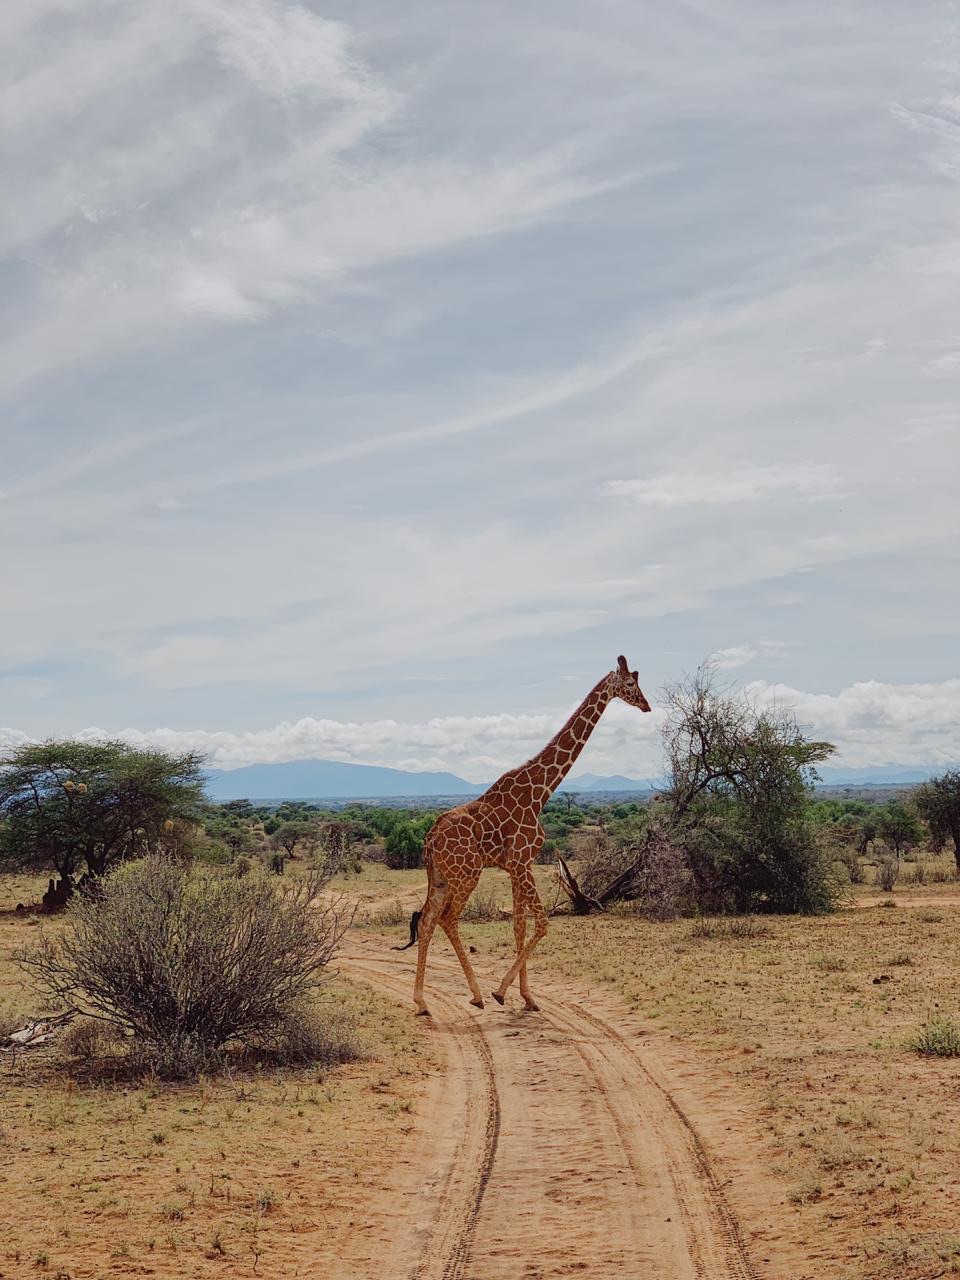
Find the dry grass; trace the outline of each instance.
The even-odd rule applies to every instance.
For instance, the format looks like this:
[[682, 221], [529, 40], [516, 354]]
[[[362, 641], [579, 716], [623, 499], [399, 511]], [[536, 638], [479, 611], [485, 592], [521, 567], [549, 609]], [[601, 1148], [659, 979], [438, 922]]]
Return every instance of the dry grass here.
[[[897, 869], [897, 877], [894, 888], [898, 896], [915, 894], [925, 896], [934, 896], [941, 894], [956, 896], [960, 883], [956, 863], [952, 850], [935, 854], [911, 852], [902, 858]], [[872, 861], [864, 864], [865, 884], [857, 887], [857, 896], [870, 896], [884, 891], [882, 884], [883, 863], [888, 855], [878, 854]]]
[[[149, 1081], [112, 1084], [105, 1072], [78, 1070], [86, 1052], [110, 1052], [88, 1031], [75, 1031], [65, 1043], [0, 1063], [0, 1276], [126, 1277], [130, 1275], [284, 1277], [307, 1274], [328, 1224], [355, 1216], [359, 1186], [379, 1184], [402, 1154], [416, 1120], [413, 1111], [436, 1061], [430, 1042], [403, 1010], [339, 979], [326, 990], [326, 998], [348, 1013], [366, 1046], [367, 1058], [333, 1070], [310, 1066], [248, 1071], [184, 1086]], [[20, 1023], [38, 1008], [10, 954], [35, 936], [35, 926], [25, 917], [0, 913], [0, 1008]], [[0, 876], [5, 902], [21, 900], [23, 884], [13, 887]]]
[[[690, 922], [656, 925], [624, 920], [557, 920], [544, 946], [544, 959], [557, 969], [583, 978], [585, 971], [615, 988], [641, 1019], [670, 1028], [714, 1055], [762, 1101], [771, 1162], [788, 1180], [791, 1198], [810, 1219], [809, 1239], [829, 1238], [838, 1266], [824, 1275], [901, 1278], [940, 1275], [955, 1264], [950, 1238], [960, 1214], [953, 1135], [960, 1126], [960, 1098], [954, 1060], [932, 1056], [960, 1051], [960, 906], [944, 904], [938, 911], [860, 909], [825, 918], [769, 920], [766, 936], [734, 942], [721, 930], [712, 937], [692, 936]], [[889, 1248], [875, 1248], [878, 1223], [890, 1227]], [[940, 1015], [918, 1035], [916, 1026], [928, 1009]], [[858, 1259], [854, 1271], [839, 1265], [845, 1250]], [[903, 1252], [897, 1232], [912, 1240]]]
[[[347, 893], [360, 899], [360, 907], [354, 920], [355, 926], [398, 930], [405, 935], [412, 911], [423, 904], [427, 881], [425, 870], [393, 871], [379, 864], [364, 863], [362, 875], [333, 879], [332, 888], [338, 892]], [[499, 919], [512, 905], [510, 880], [503, 871], [489, 868], [483, 872], [462, 916], [465, 923], [477, 923]], [[543, 902], [549, 909], [556, 896], [556, 874], [554, 868], [549, 866], [534, 866], [533, 870]]]

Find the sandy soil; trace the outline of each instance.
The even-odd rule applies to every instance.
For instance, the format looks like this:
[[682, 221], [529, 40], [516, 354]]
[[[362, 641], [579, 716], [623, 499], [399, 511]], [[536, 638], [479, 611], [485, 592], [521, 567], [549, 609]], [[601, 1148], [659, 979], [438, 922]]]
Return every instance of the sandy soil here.
[[[559, 1276], [608, 1277], [632, 1274], [659, 1280], [813, 1280], [817, 1269], [805, 1256], [782, 1186], [758, 1167], [755, 1156], [760, 1136], [749, 1124], [749, 1106], [706, 1062], [681, 1062], [661, 1038], [645, 1035], [620, 1007], [538, 974], [539, 1014], [492, 1005], [480, 1012], [469, 1008], [457, 962], [436, 948], [430, 969], [431, 1032], [447, 1057], [448, 1083], [431, 1122], [439, 1145], [431, 1175], [411, 1159], [408, 1191], [420, 1204], [393, 1256], [411, 1263], [411, 1271], [343, 1271], [343, 1280], [374, 1280], [374, 1275], [410, 1275], [426, 1280], [539, 1280]], [[386, 955], [382, 938], [355, 937], [342, 965], [346, 972], [409, 1005], [413, 962]]]
[[[321, 1277], [325, 1280], [536, 1280], [636, 1276], [648, 1280], [853, 1280], [943, 1276], [960, 1271], [960, 1242], [952, 1243], [958, 1202], [955, 1136], [960, 1110], [956, 1061], [919, 1061], [904, 1049], [904, 1038], [928, 1010], [957, 1008], [959, 899], [953, 893], [897, 893], [894, 911], [874, 894], [832, 918], [768, 921], [754, 938], [698, 937], [689, 920], [662, 926], [618, 918], [556, 920], [531, 972], [542, 1011], [527, 1014], [513, 991], [506, 1008], [471, 1009], [461, 969], [442, 938], [431, 949], [428, 992], [433, 1018], [412, 1017], [414, 951], [391, 952], [405, 930], [351, 930], [339, 968], [353, 984], [371, 993], [361, 1016], [379, 1038], [379, 1058], [321, 1078], [297, 1072], [180, 1088], [78, 1087], [52, 1063], [0, 1076], [0, 1278], [15, 1277]], [[465, 928], [485, 990], [495, 986], [513, 950], [509, 923]], [[1, 916], [0, 1003], [18, 1007], [22, 994], [8, 956], [33, 927], [20, 917]], [[365, 886], [366, 908], [419, 903], [423, 880], [412, 873]]]

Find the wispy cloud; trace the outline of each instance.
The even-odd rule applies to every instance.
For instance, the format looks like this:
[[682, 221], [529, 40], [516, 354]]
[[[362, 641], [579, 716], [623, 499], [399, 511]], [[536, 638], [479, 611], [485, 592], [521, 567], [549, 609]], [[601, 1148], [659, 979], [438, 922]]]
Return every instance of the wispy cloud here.
[[745, 467], [725, 472], [683, 474], [677, 473], [644, 478], [608, 481], [604, 487], [605, 493], [619, 497], [630, 498], [647, 505], [663, 507], [680, 507], [701, 504], [723, 505], [757, 501], [772, 496], [790, 496], [812, 499], [836, 496], [845, 492], [840, 478], [831, 466], [823, 464], [786, 467]]
[[[0, 671], [45, 659], [54, 674], [4, 687], [5, 720], [40, 734], [96, 723], [246, 726], [307, 717], [420, 724], [466, 699], [470, 715], [494, 705], [526, 713], [572, 690], [563, 674], [594, 670], [622, 649], [645, 651], [649, 688], [714, 653], [726, 669], [769, 675], [770, 660], [794, 688], [847, 688], [875, 673], [899, 682], [956, 675], [956, 628], [942, 607], [943, 583], [956, 575], [957, 184], [955, 47], [939, 8], [891, 0], [867, 43], [842, 9], [801, 5], [758, 23], [753, 0], [737, 0], [722, 21], [702, 23], [686, 8], [611, 1], [599, 12], [531, 0], [494, 23], [479, 5], [444, 27], [429, 4], [372, 1], [327, 12], [294, 0], [181, 0], [139, 8], [123, 0], [42, 0], [0, 8], [5, 199], [0, 210], [0, 405], [5, 425], [0, 540], [18, 551], [0, 557]], [[783, 636], [779, 657], [756, 637]]]

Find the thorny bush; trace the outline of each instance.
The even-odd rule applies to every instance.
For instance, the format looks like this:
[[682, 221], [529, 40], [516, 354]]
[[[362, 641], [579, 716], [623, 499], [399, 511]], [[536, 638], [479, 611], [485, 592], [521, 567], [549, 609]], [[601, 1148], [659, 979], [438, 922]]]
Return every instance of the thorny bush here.
[[69, 909], [65, 927], [57, 941], [44, 936], [37, 950], [19, 959], [43, 991], [77, 1012], [112, 1023], [132, 1039], [132, 1053], [162, 1076], [187, 1076], [210, 1067], [227, 1047], [263, 1048], [289, 1033], [290, 1018], [320, 982], [353, 913], [342, 903], [327, 896], [323, 877], [284, 883], [258, 872], [238, 879], [205, 867], [188, 868], [158, 856], [117, 869], [99, 883], [97, 894], [78, 895]]

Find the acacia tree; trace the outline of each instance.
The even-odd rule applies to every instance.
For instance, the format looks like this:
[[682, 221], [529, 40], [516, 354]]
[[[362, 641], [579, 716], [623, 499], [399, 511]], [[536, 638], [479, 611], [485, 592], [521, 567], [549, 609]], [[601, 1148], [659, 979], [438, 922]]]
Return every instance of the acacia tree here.
[[807, 813], [809, 789], [816, 776], [815, 766], [833, 753], [831, 743], [808, 740], [788, 708], [758, 708], [746, 696], [717, 689], [713, 670], [707, 663], [690, 679], [667, 687], [664, 693], [667, 717], [663, 732], [669, 782], [647, 812], [641, 834], [613, 849], [599, 868], [588, 866], [581, 874], [582, 888], [561, 858], [559, 875], [576, 913], [585, 913], [615, 901], [637, 899], [653, 904], [656, 914], [665, 915], [694, 903], [707, 910], [824, 911], [832, 907], [838, 888], [830, 861], [815, 840]]
[[944, 840], [949, 836], [953, 839], [955, 859], [960, 873], [960, 770], [952, 769], [924, 784], [915, 794], [915, 800], [918, 810], [929, 826], [935, 838]]
[[718, 906], [734, 906], [737, 910], [816, 911], [829, 909], [836, 893], [827, 859], [822, 855], [808, 821], [807, 806], [810, 788], [817, 777], [816, 766], [833, 754], [832, 743], [807, 739], [789, 708], [756, 706], [746, 696], [717, 689], [713, 670], [707, 663], [690, 679], [666, 688], [667, 719], [663, 734], [671, 780], [662, 797], [668, 831], [684, 850], [702, 902]]
[[284, 823], [270, 836], [270, 846], [276, 850], [283, 850], [291, 858], [299, 845], [310, 855], [314, 853], [319, 842], [320, 831], [315, 823], [303, 821], [289, 821]]
[[894, 851], [898, 860], [903, 852], [917, 846], [922, 838], [923, 832], [916, 814], [899, 800], [892, 800], [877, 810], [876, 817], [876, 828], [878, 833]]
[[167, 833], [176, 829], [178, 819], [192, 817], [202, 796], [202, 757], [194, 753], [176, 755], [135, 749], [117, 740], [100, 743], [51, 741], [17, 747], [0, 766], [0, 863], [10, 867], [55, 870], [62, 880], [64, 897], [72, 891], [77, 873], [85, 869], [91, 876], [100, 876], [111, 866], [131, 856], [138, 856], [161, 846]]

